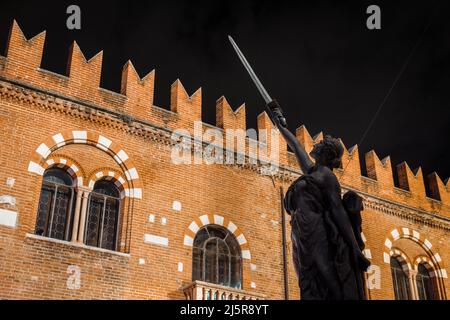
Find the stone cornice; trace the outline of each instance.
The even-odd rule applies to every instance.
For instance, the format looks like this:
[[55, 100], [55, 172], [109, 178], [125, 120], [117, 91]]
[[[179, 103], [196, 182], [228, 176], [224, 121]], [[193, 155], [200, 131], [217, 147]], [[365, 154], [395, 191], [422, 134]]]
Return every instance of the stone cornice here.
[[441, 229], [446, 231], [450, 231], [450, 219], [446, 217], [441, 216], [434, 213], [430, 213], [398, 203], [383, 199], [355, 190], [363, 197], [365, 207], [389, 215], [398, 217], [405, 220], [425, 226]]

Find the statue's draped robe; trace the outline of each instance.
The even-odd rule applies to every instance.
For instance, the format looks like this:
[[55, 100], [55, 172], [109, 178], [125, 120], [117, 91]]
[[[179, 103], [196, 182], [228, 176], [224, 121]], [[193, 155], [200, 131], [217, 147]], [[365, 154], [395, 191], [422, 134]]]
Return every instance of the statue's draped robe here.
[[293, 247], [293, 259], [299, 282], [301, 293], [301, 298], [307, 300], [354, 299], [364, 299], [364, 291], [358, 278], [363, 274], [356, 266], [353, 256], [351, 256], [349, 247], [344, 241], [331, 217], [328, 201], [320, 187], [312, 176], [306, 174], [297, 179], [290, 187], [284, 200], [286, 209], [291, 215], [291, 224], [292, 230], [291, 235]]

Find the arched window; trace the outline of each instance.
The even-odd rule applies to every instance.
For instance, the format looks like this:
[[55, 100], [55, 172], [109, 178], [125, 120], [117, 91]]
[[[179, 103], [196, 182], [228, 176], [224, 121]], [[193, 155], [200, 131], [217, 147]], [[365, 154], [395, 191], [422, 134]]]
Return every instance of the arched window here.
[[75, 191], [73, 187], [74, 182], [71, 176], [64, 170], [57, 168], [52, 168], [45, 171], [42, 184], [36, 223], [35, 234], [62, 240], [69, 240], [71, 236], [75, 196]]
[[433, 280], [430, 276], [429, 272], [425, 265], [422, 263], [418, 265], [418, 272], [416, 278], [416, 282], [419, 300], [432, 300], [437, 299], [437, 297], [434, 285]]
[[117, 187], [112, 181], [104, 180], [100, 180], [95, 183], [94, 188], [89, 197], [89, 207], [85, 230], [85, 244], [110, 250], [117, 250], [118, 227], [120, 207], [120, 193]]
[[411, 296], [410, 291], [409, 281], [407, 276], [403, 270], [400, 261], [395, 257], [391, 257], [390, 261], [392, 277], [395, 296], [395, 300], [409, 300]]
[[198, 280], [221, 285], [236, 288], [242, 288], [242, 262], [240, 246], [233, 234], [226, 229], [222, 227], [214, 225], [208, 225], [198, 231], [194, 240], [193, 251], [193, 280]]

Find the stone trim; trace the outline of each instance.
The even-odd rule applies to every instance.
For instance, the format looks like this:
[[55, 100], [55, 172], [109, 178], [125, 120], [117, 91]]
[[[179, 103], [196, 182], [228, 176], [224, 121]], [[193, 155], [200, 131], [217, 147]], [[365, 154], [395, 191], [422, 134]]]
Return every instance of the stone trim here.
[[126, 179], [131, 187], [127, 189], [127, 195], [132, 198], [142, 199], [142, 189], [139, 175], [132, 161], [124, 150], [118, 145], [110, 139], [95, 132], [84, 130], [66, 130], [55, 134], [40, 144], [32, 155], [28, 167], [28, 171], [40, 175], [44, 175], [45, 167], [49, 160], [47, 160], [51, 153], [66, 145], [73, 144], [84, 144], [93, 146], [111, 155], [115, 161], [124, 171]]
[[[390, 264], [390, 257], [394, 254], [398, 253], [398, 255], [402, 256], [400, 250], [393, 248], [393, 245], [396, 240], [403, 239], [409, 239], [415, 242], [421, 246], [425, 251], [428, 255], [428, 257], [432, 262], [432, 266], [438, 267], [442, 262], [439, 253], [432, 251], [433, 244], [427, 239], [422, 239], [420, 233], [416, 230], [404, 227], [402, 228], [397, 228], [392, 230], [389, 235], [385, 240], [384, 244], [385, 248], [383, 254], [383, 259], [386, 264]], [[441, 269], [436, 270], [437, 277], [447, 278], [447, 272], [441, 265]], [[410, 263], [408, 263], [408, 269], [413, 270]]]
[[129, 258], [132, 256], [130, 254], [116, 251], [108, 250], [106, 249], [89, 246], [86, 245], [81, 243], [75, 242], [64, 241], [62, 240], [45, 237], [33, 234], [27, 233], [26, 238], [35, 240], [44, 241], [52, 243], [55, 243], [87, 250], [100, 252], [119, 256]]
[[200, 229], [205, 226], [210, 225], [217, 225], [225, 227], [227, 229], [234, 235], [240, 246], [242, 259], [251, 260], [251, 254], [248, 242], [244, 235], [241, 231], [233, 222], [222, 216], [217, 214], [209, 214], [200, 216], [190, 223], [184, 235], [184, 246], [192, 247], [195, 236]]

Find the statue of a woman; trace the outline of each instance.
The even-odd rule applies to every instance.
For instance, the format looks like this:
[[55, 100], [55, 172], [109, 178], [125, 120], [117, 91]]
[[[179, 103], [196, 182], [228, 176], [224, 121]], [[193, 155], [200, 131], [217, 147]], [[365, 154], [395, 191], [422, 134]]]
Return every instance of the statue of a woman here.
[[327, 136], [320, 142], [316, 144], [310, 153], [315, 162], [313, 163], [303, 147], [292, 133], [287, 129], [286, 122], [280, 107], [275, 100], [267, 105], [272, 112], [272, 119], [294, 153], [300, 165], [303, 175], [294, 182], [287, 191], [284, 202], [285, 208], [291, 216], [291, 236], [292, 240], [294, 265], [297, 273], [302, 299], [313, 300], [364, 299], [364, 289], [361, 282], [363, 271], [366, 271], [370, 263], [365, 257], [355, 235], [360, 234], [360, 230], [354, 230], [349, 217], [357, 215], [362, 208], [361, 198], [357, 195], [347, 198], [346, 207], [353, 208], [354, 213], [346, 211], [341, 196], [341, 187], [332, 169], [339, 167], [344, 149], [337, 139]]

